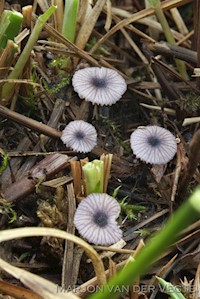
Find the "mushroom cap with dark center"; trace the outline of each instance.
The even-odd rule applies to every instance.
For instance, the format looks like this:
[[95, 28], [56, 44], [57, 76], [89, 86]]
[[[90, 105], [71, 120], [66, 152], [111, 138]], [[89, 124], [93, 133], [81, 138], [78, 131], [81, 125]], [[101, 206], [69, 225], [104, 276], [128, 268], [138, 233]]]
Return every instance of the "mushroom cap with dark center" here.
[[136, 157], [147, 163], [156, 164], [165, 164], [172, 160], [177, 151], [177, 146], [176, 139], [172, 133], [166, 129], [158, 126], [147, 126], [145, 127], [140, 127], [135, 130], [131, 135], [130, 141], [132, 150]]
[[89, 152], [96, 146], [97, 142], [97, 133], [95, 127], [89, 123], [86, 122], [82, 120], [76, 120], [68, 123], [68, 124], [62, 132], [61, 139], [64, 144], [68, 147], [72, 148], [74, 151], [86, 153]]
[[81, 69], [75, 72], [72, 79], [72, 83], [74, 90], [78, 93], [79, 97], [86, 100], [91, 102], [93, 104], [97, 104], [102, 106], [107, 105], [109, 106], [119, 101], [122, 96], [125, 92], [127, 88], [126, 82], [122, 76], [116, 71], [108, 68], [102, 67], [86, 67], [88, 68]]
[[80, 235], [84, 238], [91, 243], [98, 245], [110, 245], [120, 240], [122, 236], [122, 232], [117, 223], [116, 219], [119, 215], [121, 209], [119, 204], [116, 199], [112, 197], [105, 193], [92, 193], [80, 202], [76, 210], [74, 217], [74, 223]]
[[154, 136], [149, 136], [147, 139], [149, 144], [153, 147], [156, 147], [160, 145], [161, 143], [161, 141], [158, 137]]
[[95, 215], [94, 213], [93, 219], [94, 223], [95, 223], [100, 227], [105, 227], [108, 223], [108, 217], [106, 213], [102, 211], [97, 211]]
[[80, 131], [76, 131], [78, 132], [75, 132], [75, 137], [80, 140], [84, 138], [85, 136], [84, 132]]
[[96, 77], [95, 79], [95, 77], [91, 79], [91, 81], [92, 85], [93, 85], [98, 88], [106, 88], [107, 87], [107, 83], [105, 79], [106, 78], [98, 78]]

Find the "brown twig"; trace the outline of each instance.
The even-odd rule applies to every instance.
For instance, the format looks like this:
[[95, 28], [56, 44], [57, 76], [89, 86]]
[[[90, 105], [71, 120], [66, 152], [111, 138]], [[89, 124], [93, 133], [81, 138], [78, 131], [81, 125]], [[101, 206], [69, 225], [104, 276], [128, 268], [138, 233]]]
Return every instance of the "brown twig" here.
[[24, 176], [23, 178], [16, 182], [6, 188], [3, 194], [4, 197], [7, 201], [12, 202], [23, 198], [28, 195], [35, 190], [37, 185], [38, 185], [47, 179], [52, 177], [66, 167], [69, 163], [70, 158], [66, 155], [58, 154], [54, 154], [49, 156], [48, 156], [41, 161], [35, 166], [32, 169], [29, 174], [29, 175]]
[[24, 151], [24, 149], [20, 151], [15, 150], [17, 151], [8, 151], [7, 153], [9, 157], [26, 157], [37, 156], [35, 157], [42, 156], [46, 156], [51, 155], [57, 153], [61, 154], [65, 154], [70, 155], [74, 153], [73, 151], [60, 151], [44, 152], [40, 152], [28, 151]]
[[61, 136], [61, 132], [42, 123], [34, 120], [16, 112], [12, 111], [9, 109], [1, 105], [0, 106], [0, 115], [1, 115], [25, 126], [50, 137], [56, 138], [60, 138]]
[[176, 45], [172, 45], [166, 42], [159, 42], [161, 43], [155, 42], [157, 43], [148, 43], [148, 48], [152, 51], [157, 53], [158, 54], [162, 54], [172, 56], [179, 59], [183, 60], [187, 62], [196, 64], [197, 62], [197, 52], [192, 50], [187, 49]]
[[44, 298], [40, 296], [39, 295], [34, 293], [31, 291], [26, 289], [9, 283], [4, 281], [0, 281], [0, 290], [1, 294], [6, 295], [12, 296], [13, 297], [17, 299], [22, 299], [20, 298], [27, 299], [40, 299]]

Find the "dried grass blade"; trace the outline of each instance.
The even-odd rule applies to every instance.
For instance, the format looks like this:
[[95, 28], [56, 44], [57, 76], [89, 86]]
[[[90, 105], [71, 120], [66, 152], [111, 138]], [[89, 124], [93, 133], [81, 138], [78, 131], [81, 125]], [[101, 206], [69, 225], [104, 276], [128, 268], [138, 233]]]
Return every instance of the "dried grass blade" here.
[[83, 59], [84, 59], [89, 63], [92, 65], [97, 66], [99, 66], [99, 64], [97, 60], [96, 60], [90, 55], [85, 51], [77, 47], [76, 45], [65, 38], [57, 31], [51, 26], [48, 24], [45, 25], [45, 30], [47, 31], [49, 35], [53, 36], [54, 38], [65, 45], [71, 50], [73, 51], [79, 56]]
[[[27, 227], [29, 228], [24, 227], [26, 228], [21, 228], [5, 230], [0, 232], [0, 242], [2, 242], [14, 239], [26, 237], [48, 236], [54, 237], [56, 238], [60, 238], [71, 241], [80, 246], [84, 249], [87, 255], [91, 258], [97, 278], [98, 278], [98, 283], [101, 285], [105, 283], [106, 282], [106, 278], [104, 266], [98, 254], [91, 245], [90, 245], [86, 242], [80, 238], [71, 234], [68, 233], [61, 230], [50, 228], [44, 227]], [[51, 287], [53, 287], [51, 283], [49, 283]], [[1, 262], [5, 263], [4, 261]]]
[[37, 0], [37, 2], [39, 6], [43, 13], [47, 10], [49, 9], [49, 5], [47, 0]]
[[74, 191], [76, 199], [78, 203], [86, 196], [86, 187], [85, 183], [84, 174], [82, 169], [82, 165], [83, 167], [89, 161], [88, 158], [86, 158], [79, 161], [70, 161], [71, 168], [73, 180], [74, 186]]
[[[162, 32], [162, 28], [161, 24], [157, 21], [151, 18], [151, 16], [147, 17], [145, 17], [136, 21], [139, 23], [149, 27], [149, 31], [151, 28], [151, 30], [159, 32]], [[123, 18], [127, 18], [131, 16], [132, 15], [130, 12], [117, 8], [113, 7], [112, 9], [112, 13]], [[172, 28], [171, 30], [175, 39], [179, 40], [183, 38], [183, 37], [184, 36]], [[147, 35], [144, 38], [150, 41], [155, 42], [155, 40], [149, 36], [142, 32], [143, 35]], [[125, 27], [131, 30], [132, 25], [126, 25]]]
[[64, 294], [60, 293], [59, 295], [58, 290], [58, 286], [55, 284], [47, 280], [29, 272], [25, 270], [13, 266], [1, 259], [0, 260], [0, 267], [13, 276], [18, 279], [25, 285], [31, 289], [36, 293], [44, 298], [49, 299], [76, 299], [80, 298], [78, 297], [74, 294], [69, 293], [71, 294], [64, 293]]
[[112, 21], [112, 10], [111, 12], [112, 5], [110, 0], [107, 0], [106, 3], [106, 14], [107, 12], [106, 22], [104, 27], [107, 32], [109, 29], [110, 29]]
[[79, 161], [70, 161], [71, 170], [72, 174], [74, 187], [74, 192], [76, 197], [77, 199], [77, 197], [82, 195], [82, 190], [81, 175], [82, 171], [81, 170], [81, 166]]
[[188, 34], [189, 32], [186, 25], [185, 24], [181, 16], [181, 15], [176, 7], [170, 10], [170, 11], [178, 29], [180, 33], [182, 33], [184, 35]]
[[[53, 188], [57, 188], [64, 185], [65, 184], [70, 183], [68, 182], [72, 181], [72, 177], [66, 176], [61, 176], [63, 177], [59, 177], [48, 181], [42, 183], [43, 186], [45, 186]], [[70, 162], [72, 162], [71, 160]]]
[[193, 291], [194, 289], [193, 294], [193, 298], [200, 298], [200, 287], [199, 289], [200, 283], [200, 264], [199, 264], [197, 269], [195, 277]]
[[104, 163], [104, 190], [103, 190], [105, 194], [107, 192], [107, 188], [110, 174], [111, 167], [113, 154], [112, 156], [112, 154], [103, 154], [102, 156], [101, 154], [100, 161], [101, 159]]
[[106, 2], [106, 0], [98, 0], [93, 8], [89, 13], [84, 23], [83, 23], [76, 40], [76, 46], [80, 48], [80, 49], [84, 49], [87, 42], [89, 38], [97, 20]]
[[148, 61], [140, 49], [134, 41], [123, 27], [121, 30], [121, 31], [125, 38], [132, 48], [140, 58], [143, 63], [147, 65], [148, 65]]
[[[107, 33], [97, 42], [93, 48], [92, 47], [91, 53], [93, 53], [98, 49], [101, 44], [105, 42], [108, 38], [116, 32], [125, 26], [137, 21], [143, 18], [150, 16], [154, 14], [154, 9], [152, 8], [147, 8], [131, 15], [131, 16], [121, 21], [111, 28], [111, 30]], [[182, 5], [183, 5], [192, 1], [193, 0], [168, 0], [161, 2], [161, 9], [165, 10]]]
[[160, 106], [150, 105], [144, 103], [140, 103], [140, 105], [148, 109], [153, 110], [160, 111], [162, 113], [164, 111], [166, 114], [175, 116], [176, 115], [176, 111], [174, 109], [168, 108], [164, 108], [162, 109]]
[[114, 261], [110, 258], [109, 259], [109, 272], [108, 277], [110, 278], [114, 276], [117, 272], [116, 265]]

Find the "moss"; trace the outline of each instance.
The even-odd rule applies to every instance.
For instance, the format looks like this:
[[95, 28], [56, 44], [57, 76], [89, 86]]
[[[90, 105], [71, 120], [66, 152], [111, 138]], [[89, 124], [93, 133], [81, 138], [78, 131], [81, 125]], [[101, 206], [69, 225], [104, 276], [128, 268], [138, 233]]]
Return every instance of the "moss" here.
[[175, 102], [179, 105], [178, 106], [183, 110], [186, 110], [188, 112], [197, 112], [200, 108], [200, 96], [195, 94], [196, 93], [190, 92], [192, 93], [187, 94], [185, 99], [181, 99], [181, 100]]

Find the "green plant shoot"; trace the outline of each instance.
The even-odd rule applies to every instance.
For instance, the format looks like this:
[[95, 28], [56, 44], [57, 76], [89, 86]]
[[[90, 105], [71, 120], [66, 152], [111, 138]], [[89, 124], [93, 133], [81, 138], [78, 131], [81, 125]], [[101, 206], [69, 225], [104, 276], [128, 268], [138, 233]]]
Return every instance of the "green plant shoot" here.
[[161, 278], [156, 276], [157, 279], [162, 286], [165, 293], [166, 293], [173, 299], [186, 299], [177, 287]]
[[137, 218], [137, 217], [134, 212], [134, 211], [136, 212], [140, 212], [145, 210], [147, 209], [143, 206], [137, 205], [129, 205], [127, 201], [128, 197], [124, 197], [120, 203], [121, 208], [124, 213], [126, 214], [129, 219], [136, 220]]
[[65, 6], [63, 23], [62, 32], [63, 36], [72, 42], [74, 42], [75, 38], [76, 29], [77, 17], [78, 10], [79, 6], [79, 0], [65, 0]]
[[5, 11], [3, 12], [0, 20], [0, 48], [5, 48], [8, 40], [14, 40], [14, 39], [19, 33], [21, 25], [23, 20], [23, 16], [20, 12], [7, 10], [3, 10]]
[[103, 193], [104, 181], [104, 162], [100, 160], [93, 160], [93, 161], [86, 164], [82, 167], [84, 173], [86, 186], [86, 191], [87, 195], [91, 194], [92, 193]]

